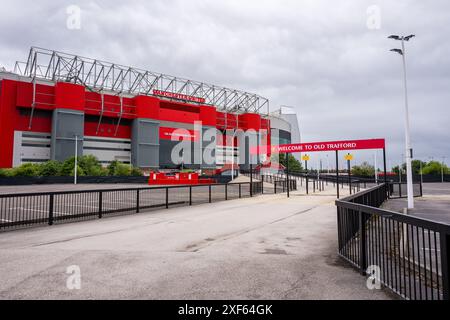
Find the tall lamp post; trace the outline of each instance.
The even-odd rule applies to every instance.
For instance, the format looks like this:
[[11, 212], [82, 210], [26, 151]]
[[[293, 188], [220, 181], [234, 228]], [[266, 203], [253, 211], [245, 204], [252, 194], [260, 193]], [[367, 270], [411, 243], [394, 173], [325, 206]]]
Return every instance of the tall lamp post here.
[[78, 137], [79, 136], [75, 135], [75, 152], [74, 169], [74, 185], [77, 185], [77, 177], [78, 171], [77, 173], [78, 161]]
[[400, 36], [396, 35], [392, 35], [387, 38], [391, 39], [401, 41], [402, 49], [391, 49], [392, 52], [396, 52], [402, 56], [404, 76], [404, 82], [405, 104], [405, 134], [406, 154], [407, 182], [408, 209], [414, 209], [413, 183], [412, 178], [412, 154], [413, 152], [411, 146], [410, 133], [409, 116], [407, 83], [406, 64], [406, 60], [405, 41], [408, 41], [416, 35]]

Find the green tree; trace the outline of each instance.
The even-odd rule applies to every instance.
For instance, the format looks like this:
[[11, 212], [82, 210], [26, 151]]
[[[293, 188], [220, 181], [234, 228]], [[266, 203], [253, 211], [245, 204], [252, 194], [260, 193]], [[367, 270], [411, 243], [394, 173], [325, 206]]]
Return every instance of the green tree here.
[[302, 165], [295, 157], [289, 154], [287, 154], [287, 157], [286, 156], [286, 154], [279, 154], [279, 163], [286, 167], [287, 167], [286, 159], [287, 158], [288, 159], [289, 163], [289, 171], [295, 173], [299, 173], [303, 170]]
[[356, 176], [368, 177], [372, 177], [375, 176], [375, 168], [367, 162], [363, 162], [362, 164], [358, 166], [358, 165], [352, 167], [352, 174]]
[[431, 175], [438, 175], [442, 174], [442, 169], [444, 172], [444, 174], [449, 174], [450, 172], [449, 168], [444, 164], [441, 163], [437, 161], [430, 161], [423, 169], [423, 174], [426, 175], [430, 174]]
[[[414, 175], [419, 175], [420, 173], [420, 169], [426, 167], [427, 163], [420, 160], [412, 160], [412, 170]], [[404, 164], [404, 170], [406, 170], [406, 164]]]

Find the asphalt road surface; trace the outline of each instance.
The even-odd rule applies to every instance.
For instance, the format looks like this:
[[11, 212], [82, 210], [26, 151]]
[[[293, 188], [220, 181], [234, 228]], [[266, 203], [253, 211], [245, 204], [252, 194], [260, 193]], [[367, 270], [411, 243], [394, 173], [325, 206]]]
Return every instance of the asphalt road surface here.
[[[269, 195], [188, 207], [183, 207], [111, 218], [0, 233], [0, 298], [5, 299], [251, 299], [393, 299], [392, 295], [383, 290], [370, 291], [366, 286], [366, 279], [337, 256], [335, 190], [330, 190], [318, 196], [306, 196], [294, 193], [289, 200], [283, 195]], [[74, 289], [72, 275], [79, 276], [80, 289]]]

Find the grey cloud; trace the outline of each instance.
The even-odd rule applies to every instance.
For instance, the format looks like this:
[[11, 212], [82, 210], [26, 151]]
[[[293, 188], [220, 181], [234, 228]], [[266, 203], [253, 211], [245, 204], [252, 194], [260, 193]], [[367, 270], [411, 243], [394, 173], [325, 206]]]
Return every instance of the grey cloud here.
[[[392, 33], [415, 33], [418, 37], [407, 44], [411, 110], [411, 123], [414, 148], [418, 157], [426, 158], [430, 155], [450, 157], [448, 142], [450, 138], [449, 123], [450, 45], [444, 33], [450, 20], [450, 3], [444, 0], [420, 1], [366, 1], [350, 0], [338, 1], [263, 1], [239, 0], [204, 1], [200, 0], [178, 1], [39, 1], [32, 2], [19, 0], [2, 4], [3, 17], [0, 21], [0, 64], [12, 68], [15, 59], [24, 60], [31, 44], [133, 66], [238, 88], [258, 93], [269, 98], [273, 109], [282, 104], [294, 106], [299, 113], [304, 141], [330, 140], [352, 138], [387, 137], [389, 158], [398, 159], [403, 152], [403, 96], [401, 59], [388, 50], [400, 44], [385, 38]], [[67, 30], [66, 25], [66, 6], [78, 4], [82, 11], [82, 30]], [[367, 7], [374, 4], [381, 8], [381, 30], [369, 30], [366, 25]], [[366, 153], [361, 152], [361, 157], [370, 157]]]

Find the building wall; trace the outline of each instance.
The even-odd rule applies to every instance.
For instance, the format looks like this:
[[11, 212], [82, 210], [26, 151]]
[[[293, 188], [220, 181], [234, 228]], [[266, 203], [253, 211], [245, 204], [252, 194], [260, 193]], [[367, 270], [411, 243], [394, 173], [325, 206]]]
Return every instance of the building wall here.
[[[114, 160], [130, 163], [145, 169], [174, 168], [180, 167], [171, 161], [170, 154], [177, 142], [173, 140], [182, 128], [194, 139], [199, 134], [194, 127], [195, 123], [200, 121], [204, 127], [223, 132], [227, 129], [232, 130], [266, 129], [269, 133], [258, 135], [259, 146], [270, 146], [270, 121], [257, 114], [248, 113], [239, 115], [219, 112], [215, 107], [171, 100], [149, 96], [128, 96], [120, 97], [114, 92], [100, 94], [87, 90], [83, 86], [70, 83], [37, 82], [35, 86], [25, 77], [6, 77], [0, 73], [0, 139], [2, 146], [0, 157], [0, 167], [7, 168], [27, 162], [40, 162], [52, 159], [62, 160], [75, 154], [75, 136], [78, 136], [78, 154], [93, 154], [105, 165]], [[209, 152], [215, 155], [215, 162], [211, 164], [197, 164], [194, 168], [212, 169], [238, 158], [240, 143], [238, 138], [227, 137], [223, 138], [219, 134], [215, 140], [204, 141], [199, 150], [193, 150], [192, 155], [199, 152]], [[33, 106], [33, 90], [36, 101]], [[215, 150], [206, 150], [208, 145]]]

